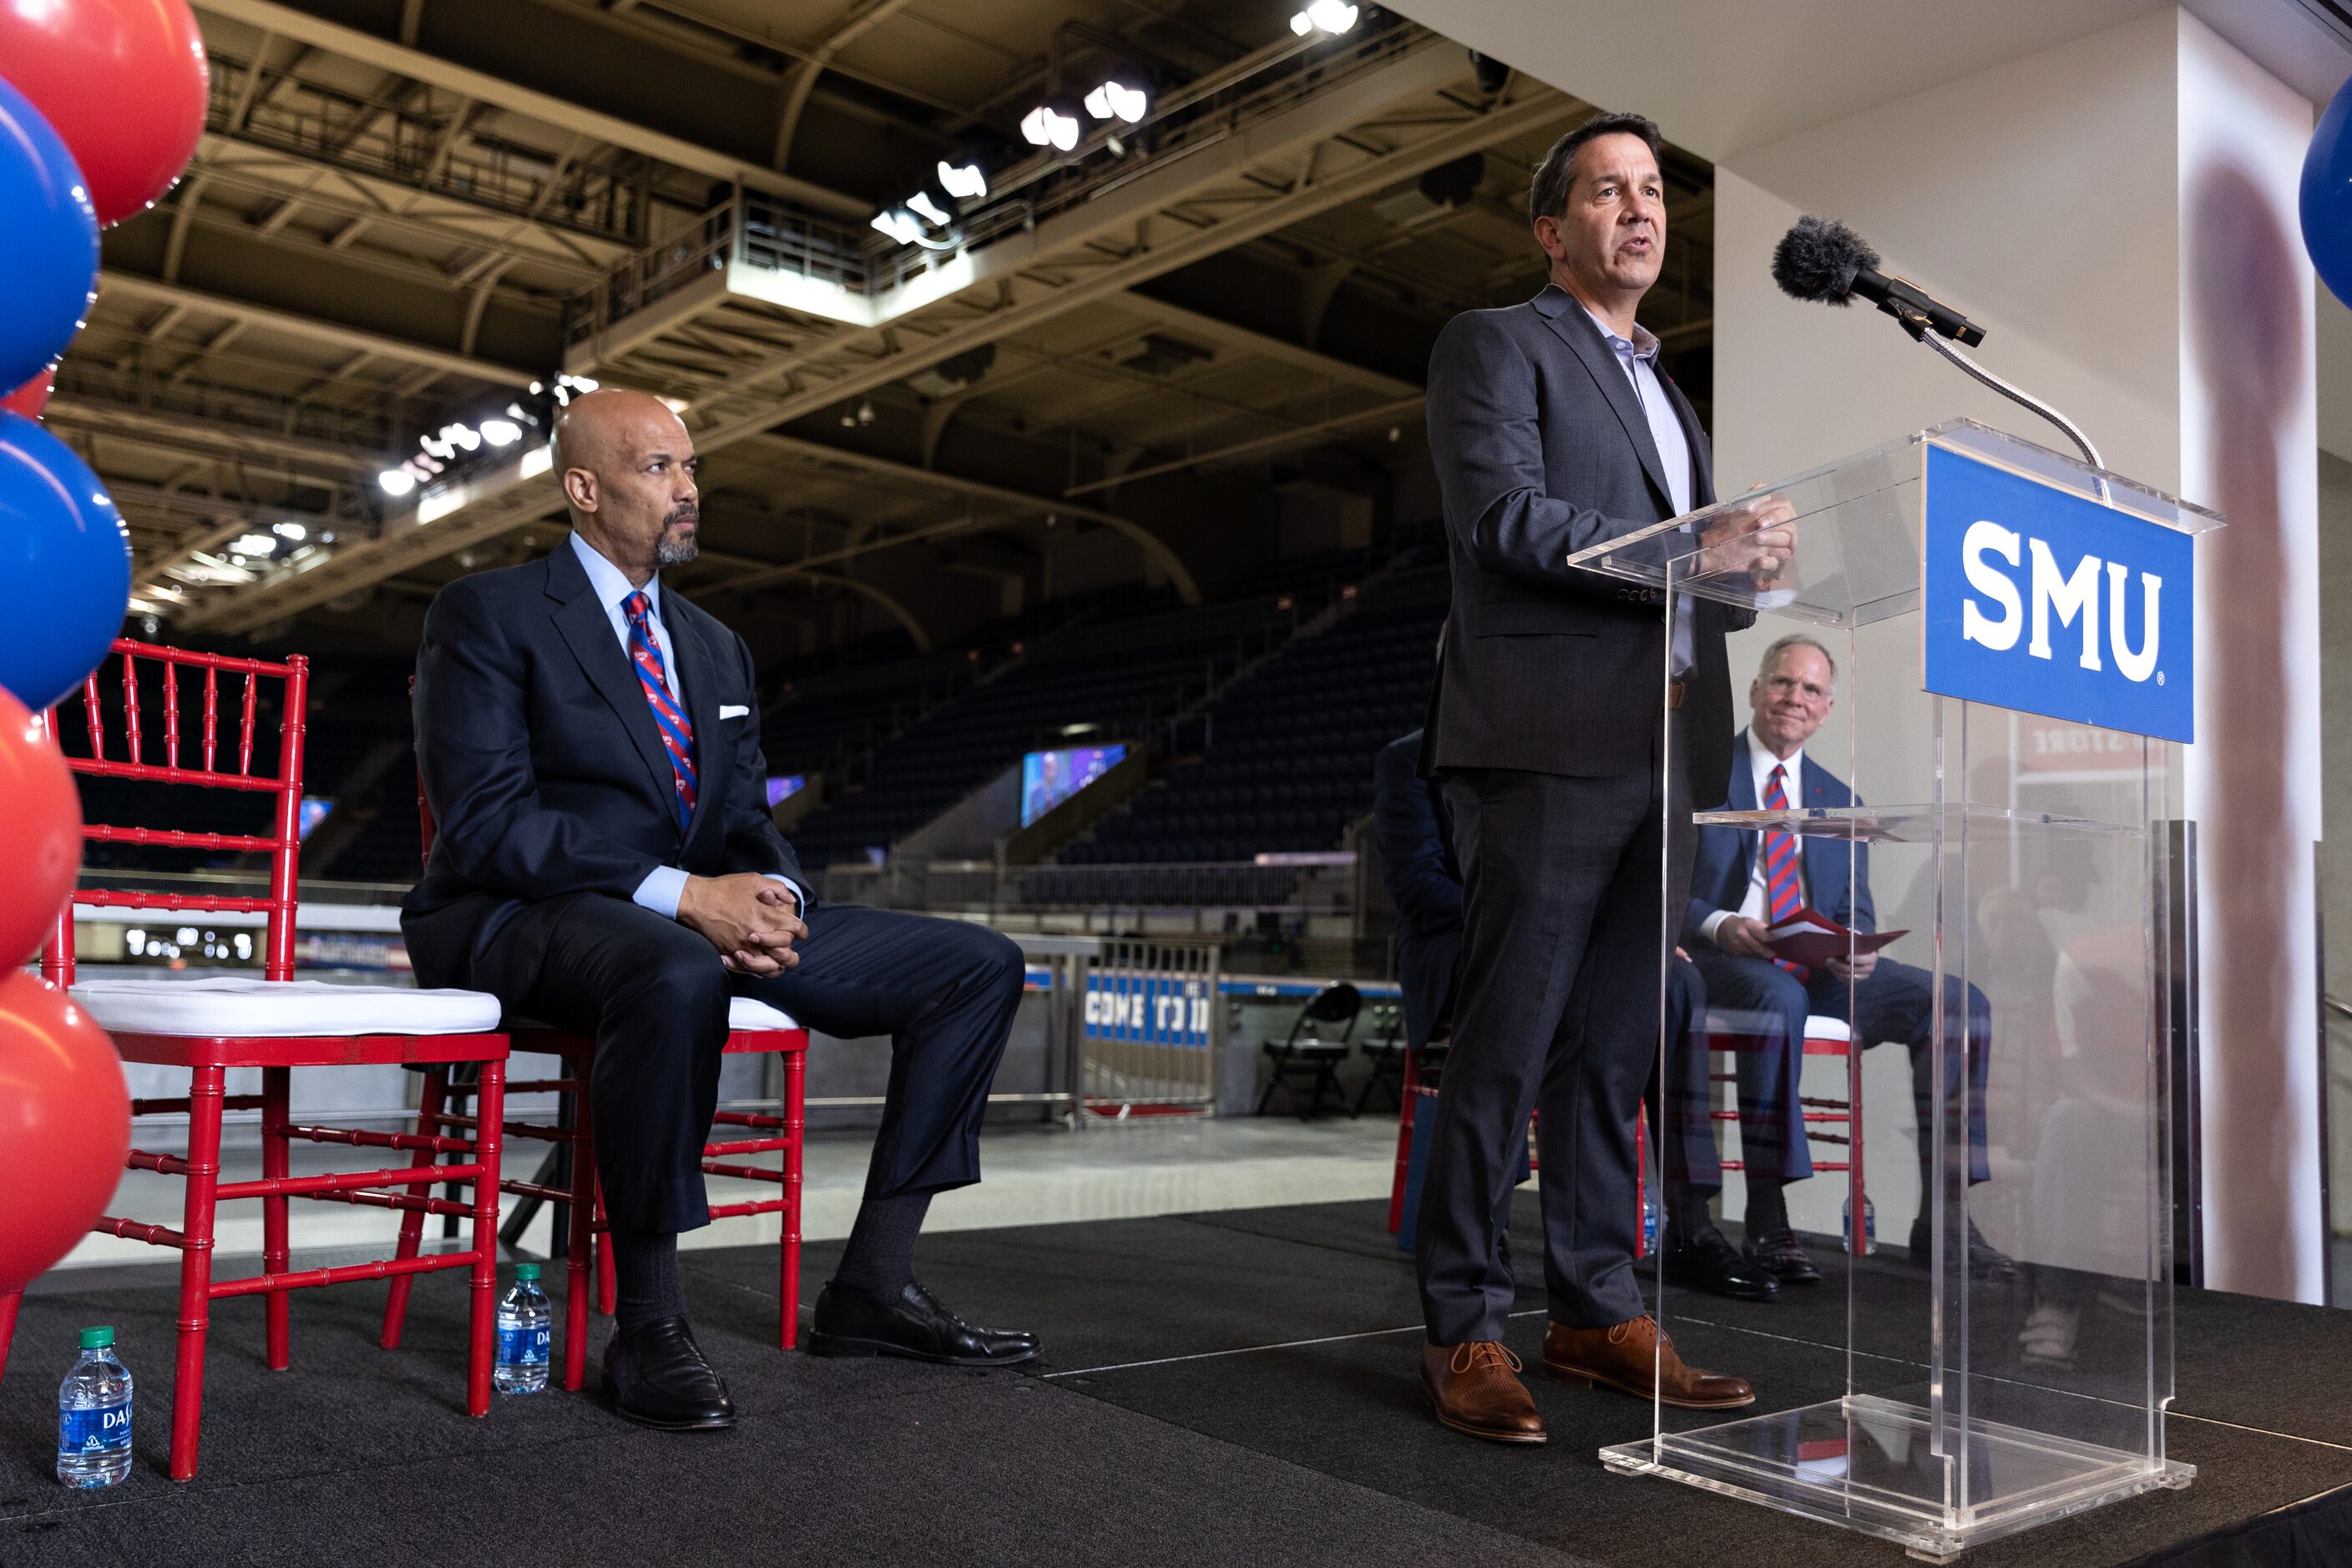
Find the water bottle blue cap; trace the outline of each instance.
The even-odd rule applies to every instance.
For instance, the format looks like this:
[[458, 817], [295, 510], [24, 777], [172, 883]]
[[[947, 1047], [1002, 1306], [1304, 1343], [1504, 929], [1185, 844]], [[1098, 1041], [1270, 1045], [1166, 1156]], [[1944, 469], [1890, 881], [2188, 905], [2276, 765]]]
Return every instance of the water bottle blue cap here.
[[515, 1277], [518, 1281], [536, 1281], [541, 1276], [541, 1266], [534, 1263], [524, 1263], [517, 1266], [515, 1269]]
[[81, 1330], [79, 1345], [83, 1349], [108, 1348], [113, 1345], [116, 1333], [111, 1326], [96, 1326]]

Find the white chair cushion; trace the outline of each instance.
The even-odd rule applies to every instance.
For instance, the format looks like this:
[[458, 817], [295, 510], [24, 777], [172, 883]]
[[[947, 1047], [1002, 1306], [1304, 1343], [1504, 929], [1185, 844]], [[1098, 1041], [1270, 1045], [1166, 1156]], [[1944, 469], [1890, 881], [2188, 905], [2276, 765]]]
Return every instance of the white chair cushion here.
[[728, 1026], [733, 1031], [761, 1031], [794, 1029], [799, 1026], [790, 1015], [749, 996], [736, 995], [730, 998]]
[[274, 982], [241, 976], [209, 976], [193, 980], [106, 978], [77, 983], [69, 993], [104, 1029], [127, 1033], [194, 1037], [353, 1037], [368, 1035], [454, 1035], [497, 1031], [502, 1009], [494, 995], [462, 990], [340, 984], [303, 981]]
[[[794, 1029], [800, 1027], [791, 1016], [770, 1005], [747, 996], [730, 996], [728, 1024], [730, 1031], [765, 1031]], [[527, 1017], [509, 1019], [509, 1027], [517, 1030], [545, 1029], [552, 1026]]]
[[[1709, 1035], [1755, 1036], [1768, 1034], [1781, 1026], [1778, 1015], [1747, 1010], [1710, 1008], [1705, 1023]], [[1848, 1021], [1835, 1016], [1814, 1015], [1806, 1018], [1805, 1038], [1818, 1040], [1851, 1041]]]

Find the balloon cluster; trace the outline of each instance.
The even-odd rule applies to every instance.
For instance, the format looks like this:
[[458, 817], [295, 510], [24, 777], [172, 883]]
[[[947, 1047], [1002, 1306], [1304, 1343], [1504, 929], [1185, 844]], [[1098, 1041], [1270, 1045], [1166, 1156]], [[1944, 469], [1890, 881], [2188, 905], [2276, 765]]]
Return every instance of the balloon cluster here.
[[40, 426], [58, 363], [95, 300], [101, 229], [152, 206], [184, 171], [203, 132], [210, 83], [202, 37], [186, 0], [0, 0], [0, 579], [12, 588], [7, 621], [0, 626], [0, 1299], [10, 1296], [69, 1249], [114, 1189], [128, 1144], [128, 1104], [120, 1066], [103, 1033], [67, 998], [23, 970], [71, 892], [79, 864], [83, 825], [71, 773], [40, 715], [81, 683], [105, 657], [126, 610], [131, 573], [128, 536], [111, 499], [84, 461]]

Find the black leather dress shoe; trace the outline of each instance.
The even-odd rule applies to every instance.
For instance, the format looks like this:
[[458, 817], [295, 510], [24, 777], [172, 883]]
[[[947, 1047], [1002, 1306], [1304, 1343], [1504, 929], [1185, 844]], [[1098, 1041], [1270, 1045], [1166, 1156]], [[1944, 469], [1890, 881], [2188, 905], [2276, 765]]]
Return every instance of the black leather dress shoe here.
[[[1972, 1279], [1988, 1283], [2008, 1283], [2021, 1277], [2015, 1261], [1990, 1245], [1971, 1219], [1968, 1226], [1967, 1251], [1969, 1270]], [[1909, 1242], [1909, 1259], [1915, 1266], [1927, 1268], [1932, 1258], [1932, 1224], [1924, 1215], [1913, 1223]]]
[[1783, 1285], [1817, 1285], [1821, 1279], [1821, 1273], [1792, 1229], [1785, 1227], [1764, 1233], [1748, 1243], [1746, 1257], [1756, 1267], [1767, 1272]]
[[[1777, 1299], [1779, 1285], [1771, 1274], [1742, 1258], [1727, 1239], [1712, 1225], [1674, 1240], [1663, 1254], [1662, 1268], [1668, 1285], [1699, 1290], [1735, 1300], [1768, 1302]], [[1670, 1226], [1669, 1238], [1676, 1237]]]
[[614, 1332], [604, 1352], [604, 1378], [619, 1415], [639, 1425], [671, 1431], [720, 1429], [732, 1426], [736, 1414], [721, 1379], [705, 1360], [683, 1316], [654, 1320], [627, 1333]]
[[920, 1284], [910, 1281], [896, 1297], [886, 1299], [835, 1279], [823, 1288], [816, 1303], [810, 1348], [814, 1354], [831, 1356], [894, 1356], [957, 1366], [1007, 1365], [1027, 1361], [1037, 1354], [1039, 1343], [1034, 1334], [975, 1327], [964, 1322]]

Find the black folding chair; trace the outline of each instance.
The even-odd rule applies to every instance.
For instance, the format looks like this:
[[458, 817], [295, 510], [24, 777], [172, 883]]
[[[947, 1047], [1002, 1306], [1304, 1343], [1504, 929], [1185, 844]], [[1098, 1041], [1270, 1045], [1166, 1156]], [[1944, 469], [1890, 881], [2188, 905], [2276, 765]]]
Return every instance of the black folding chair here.
[[[1362, 1005], [1361, 994], [1352, 984], [1335, 981], [1310, 997], [1284, 1042], [1266, 1042], [1261, 1049], [1273, 1062], [1272, 1075], [1256, 1107], [1256, 1114], [1264, 1114], [1276, 1088], [1286, 1090], [1300, 1120], [1323, 1113], [1328, 1094], [1335, 1110], [1349, 1110], [1348, 1100], [1337, 1079], [1337, 1067], [1349, 1055], [1349, 1042]], [[1311, 1090], [1302, 1098], [1302, 1085]]]

